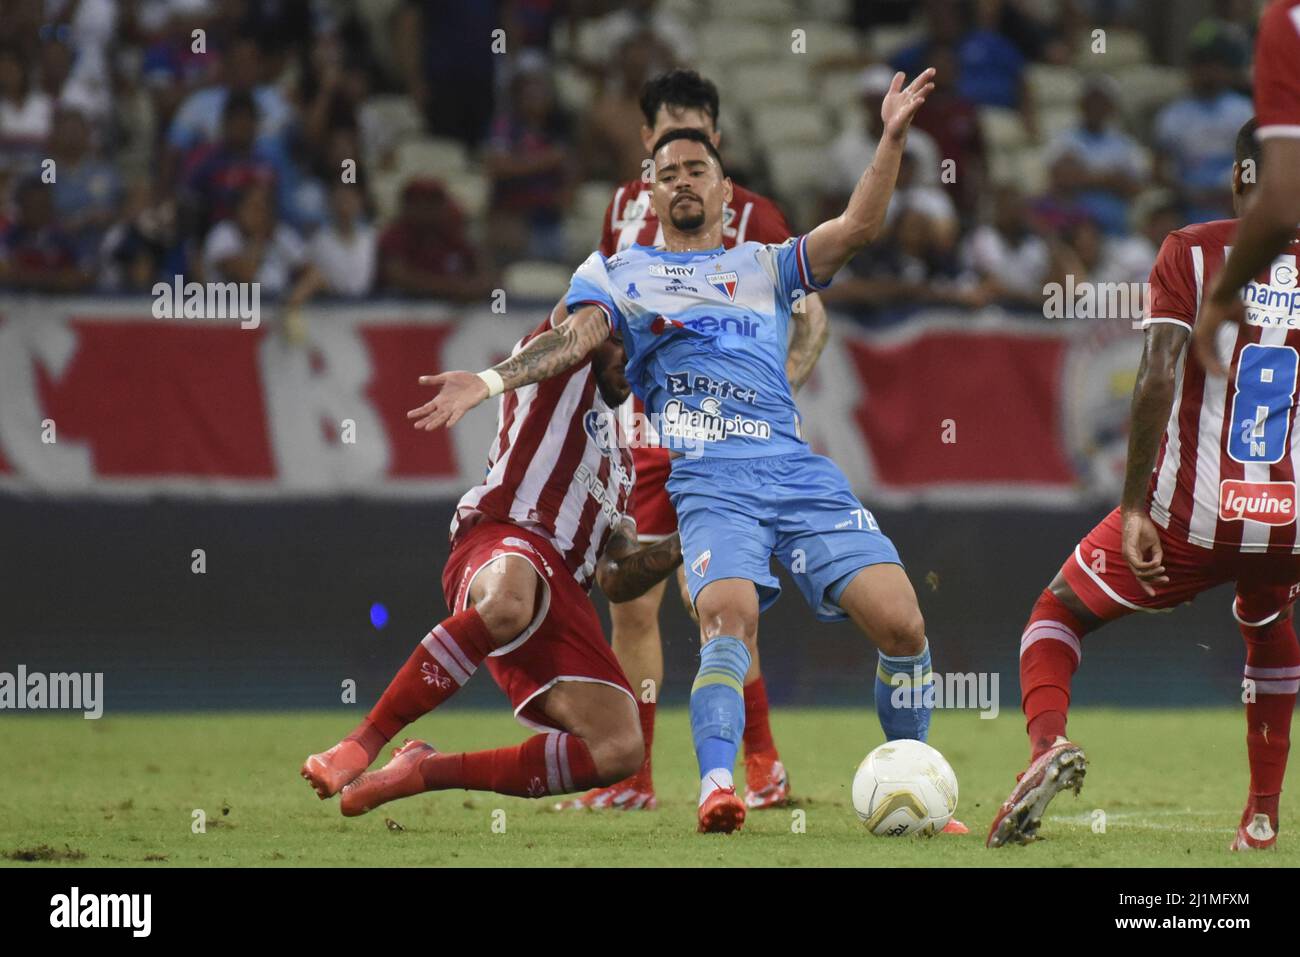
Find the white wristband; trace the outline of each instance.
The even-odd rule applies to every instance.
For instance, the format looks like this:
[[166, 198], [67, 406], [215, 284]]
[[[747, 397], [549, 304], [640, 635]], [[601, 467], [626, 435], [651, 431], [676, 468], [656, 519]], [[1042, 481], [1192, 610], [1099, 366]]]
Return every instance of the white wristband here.
[[492, 369], [488, 369], [477, 373], [478, 377], [484, 382], [488, 389], [488, 398], [493, 398], [500, 395], [505, 391], [503, 379], [499, 373]]

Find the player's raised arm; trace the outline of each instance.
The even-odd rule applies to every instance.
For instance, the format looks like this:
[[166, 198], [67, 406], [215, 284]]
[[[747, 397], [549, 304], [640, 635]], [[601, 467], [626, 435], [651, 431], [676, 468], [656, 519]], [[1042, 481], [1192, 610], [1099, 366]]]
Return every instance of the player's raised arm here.
[[1190, 335], [1185, 326], [1177, 323], [1165, 322], [1149, 326], [1133, 395], [1125, 482], [1121, 506], [1123, 521], [1123, 553], [1145, 593], [1155, 596], [1152, 584], [1167, 584], [1159, 535], [1147, 509], [1147, 490], [1162, 436], [1167, 426], [1175, 395], [1178, 359]]
[[637, 548], [635, 528], [625, 521], [613, 534], [599, 561], [597, 572], [597, 582], [610, 601], [620, 603], [635, 599], [669, 576], [682, 561], [680, 538], [677, 532], [661, 540], [641, 548]]
[[897, 73], [882, 103], [883, 132], [872, 163], [859, 180], [843, 213], [813, 229], [806, 240], [807, 255], [812, 277], [818, 284], [825, 284], [860, 250], [878, 237], [894, 190], [909, 125], [933, 88], [934, 69], [929, 67], [904, 88], [904, 73]]
[[429, 402], [407, 413], [417, 429], [432, 431], [444, 425], [452, 427], [469, 411], [483, 401], [519, 387], [555, 376], [579, 364], [608, 336], [610, 327], [604, 311], [592, 304], [579, 308], [558, 325], [530, 341], [527, 346], [497, 365], [481, 372], [451, 371], [437, 375], [420, 377], [419, 384], [435, 386], [440, 390]]

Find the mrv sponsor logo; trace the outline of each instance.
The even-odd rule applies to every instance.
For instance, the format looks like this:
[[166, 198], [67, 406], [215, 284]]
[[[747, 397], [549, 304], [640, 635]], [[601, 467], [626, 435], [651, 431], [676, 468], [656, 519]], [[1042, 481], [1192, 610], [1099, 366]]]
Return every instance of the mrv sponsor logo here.
[[1295, 484], [1291, 482], [1250, 482], [1238, 480], [1223, 480], [1220, 485], [1219, 518], [1226, 521], [1249, 520], [1269, 525], [1287, 525], [1296, 521], [1296, 505]]
[[715, 379], [706, 375], [687, 372], [679, 372], [667, 374], [666, 385], [668, 393], [675, 398], [685, 396], [710, 396], [720, 399], [732, 399], [752, 405], [756, 403], [758, 396], [757, 389], [741, 386], [724, 379]]
[[103, 673], [55, 673], [29, 672], [25, 665], [18, 665], [16, 673], [0, 672], [0, 710], [81, 710], [84, 718], [92, 720], [100, 718], [103, 712]]
[[151, 932], [151, 894], [82, 894], [77, 886], [73, 886], [68, 894], [56, 894], [51, 899], [50, 926], [54, 928], [129, 928], [135, 938], [148, 937]]
[[651, 264], [648, 268], [648, 272], [652, 277], [681, 279], [693, 277], [696, 271], [694, 266], [669, 264]]
[[715, 442], [734, 437], [767, 440], [771, 438], [771, 424], [765, 420], [750, 418], [739, 415], [727, 416], [722, 413], [720, 400], [711, 396], [702, 400], [700, 409], [694, 409], [677, 399], [671, 399], [665, 405], [660, 416], [659, 431], [662, 436], [677, 440], [696, 442]]

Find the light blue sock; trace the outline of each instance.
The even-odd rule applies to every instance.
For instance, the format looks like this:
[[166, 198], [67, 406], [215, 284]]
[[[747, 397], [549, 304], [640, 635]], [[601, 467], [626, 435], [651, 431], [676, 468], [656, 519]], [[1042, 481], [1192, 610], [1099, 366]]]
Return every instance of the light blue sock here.
[[891, 657], [880, 653], [875, 683], [875, 702], [880, 723], [887, 740], [908, 739], [926, 740], [930, 723], [933, 703], [930, 650], [927, 641], [921, 652], [914, 656]]
[[735, 637], [721, 635], [705, 643], [701, 651], [701, 663], [691, 691], [690, 714], [693, 739], [702, 779], [709, 771], [721, 768], [729, 773], [733, 770], [745, 723], [743, 690], [744, 678], [750, 664], [751, 656], [744, 643]]

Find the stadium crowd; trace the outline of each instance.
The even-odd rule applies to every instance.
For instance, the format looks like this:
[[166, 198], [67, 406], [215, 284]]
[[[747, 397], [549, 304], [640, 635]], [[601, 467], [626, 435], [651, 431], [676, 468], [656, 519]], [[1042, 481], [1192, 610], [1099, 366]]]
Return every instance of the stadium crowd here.
[[719, 88], [723, 156], [734, 179], [778, 200], [796, 231], [839, 209], [869, 159], [880, 131], [879, 104], [893, 71], [938, 67], [935, 91], [917, 119], [883, 239], [855, 260], [823, 298], [865, 316], [879, 304], [1010, 304], [1039, 309], [1048, 281], [1145, 281], [1161, 237], [1179, 224], [1231, 216], [1227, 183], [1236, 131], [1251, 114], [1249, 65], [1257, 0], [636, 0], [458, 0], [454, 3], [360, 0], [0, 0], [0, 288], [47, 292], [148, 291], [158, 280], [260, 281], [263, 295], [296, 304], [315, 296], [403, 295], [473, 302], [497, 288], [552, 301], [597, 241], [615, 185], [642, 174], [640, 87], [669, 68], [696, 68]]

